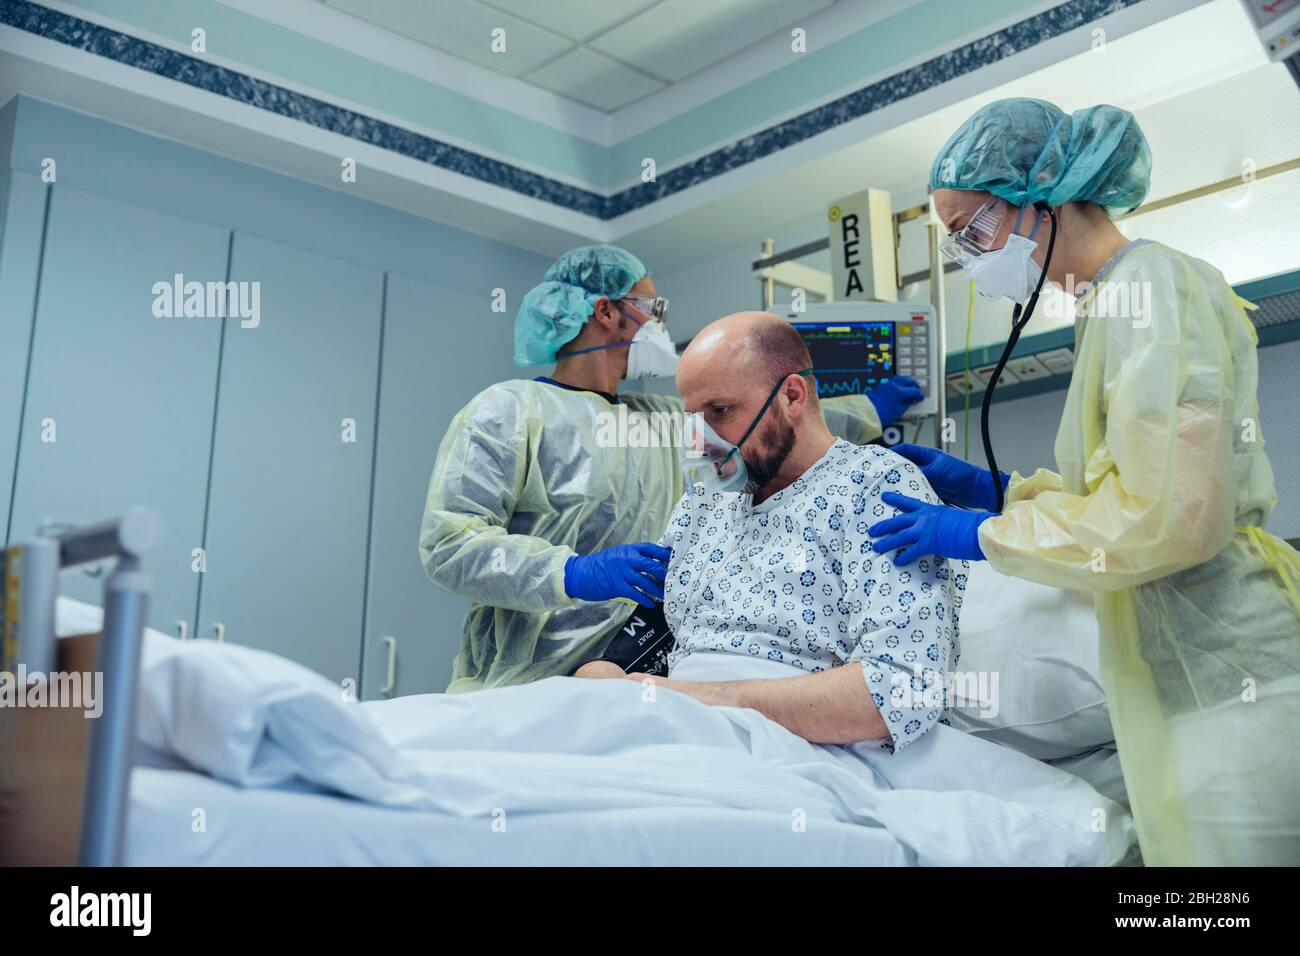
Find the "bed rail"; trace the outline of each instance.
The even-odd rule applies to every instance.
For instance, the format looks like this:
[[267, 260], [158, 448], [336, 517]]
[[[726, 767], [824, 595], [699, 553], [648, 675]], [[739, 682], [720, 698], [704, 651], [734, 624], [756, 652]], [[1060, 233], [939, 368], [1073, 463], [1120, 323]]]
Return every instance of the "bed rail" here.
[[18, 661], [29, 669], [49, 675], [56, 666], [53, 613], [58, 589], [58, 571], [108, 560], [117, 561], [105, 581], [104, 619], [97, 645], [95, 669], [103, 676], [102, 711], [91, 726], [77, 853], [78, 866], [117, 866], [123, 863], [131, 770], [134, 762], [135, 718], [142, 635], [147, 613], [150, 578], [142, 567], [142, 558], [165, 537], [164, 522], [155, 510], [135, 506], [116, 519], [78, 527], [47, 526], [34, 538], [7, 549], [8, 591], [16, 598], [9, 606], [10, 618], [3, 621], [6, 640], [5, 654], [7, 667]]

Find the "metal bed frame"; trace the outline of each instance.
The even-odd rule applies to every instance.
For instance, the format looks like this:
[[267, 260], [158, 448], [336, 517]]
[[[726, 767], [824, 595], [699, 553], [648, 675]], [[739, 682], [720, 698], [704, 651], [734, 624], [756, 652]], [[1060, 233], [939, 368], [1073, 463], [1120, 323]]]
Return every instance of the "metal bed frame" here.
[[96, 668], [103, 676], [103, 710], [91, 729], [77, 860], [79, 866], [119, 866], [123, 863], [131, 770], [134, 762], [135, 708], [139, 678], [141, 645], [151, 582], [141, 559], [165, 537], [164, 522], [155, 510], [135, 506], [116, 519], [83, 526], [54, 530], [46, 526], [34, 537], [7, 549], [8, 574], [11, 590], [17, 590], [16, 620], [6, 620], [7, 653], [32, 671], [48, 674], [56, 666], [54, 613], [59, 571], [116, 559], [116, 563], [104, 584], [104, 619], [96, 654]]

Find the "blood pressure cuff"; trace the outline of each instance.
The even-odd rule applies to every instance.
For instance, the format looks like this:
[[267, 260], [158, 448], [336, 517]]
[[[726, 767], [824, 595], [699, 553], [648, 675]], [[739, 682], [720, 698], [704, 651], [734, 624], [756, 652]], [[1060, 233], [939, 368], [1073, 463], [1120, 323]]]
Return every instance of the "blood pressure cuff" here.
[[602, 656], [596, 659], [609, 661], [620, 666], [628, 673], [641, 673], [651, 676], [665, 677], [668, 672], [668, 655], [675, 645], [675, 639], [665, 618], [662, 601], [649, 609], [639, 606], [616, 633]]

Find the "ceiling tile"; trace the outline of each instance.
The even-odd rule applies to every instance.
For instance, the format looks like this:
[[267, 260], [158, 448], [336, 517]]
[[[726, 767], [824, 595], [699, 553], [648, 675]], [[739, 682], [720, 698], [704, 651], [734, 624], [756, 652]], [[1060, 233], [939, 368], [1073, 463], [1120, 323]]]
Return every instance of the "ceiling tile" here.
[[661, 88], [664, 84], [596, 52], [583, 48], [578, 48], [522, 78], [526, 81], [551, 91], [605, 111], [611, 111], [643, 97]]
[[[330, 6], [507, 76], [520, 76], [572, 48], [573, 44], [565, 38], [473, 0], [326, 0]], [[502, 27], [506, 32], [506, 52], [496, 53], [491, 51], [492, 30]]]
[[660, 0], [601, 0], [597, 3], [590, 0], [482, 0], [486, 5], [499, 9], [576, 41], [581, 42], [599, 34], [623, 20], [647, 9]]
[[589, 46], [659, 77], [677, 81], [805, 18], [812, 13], [830, 6], [834, 0], [666, 0], [597, 38]]

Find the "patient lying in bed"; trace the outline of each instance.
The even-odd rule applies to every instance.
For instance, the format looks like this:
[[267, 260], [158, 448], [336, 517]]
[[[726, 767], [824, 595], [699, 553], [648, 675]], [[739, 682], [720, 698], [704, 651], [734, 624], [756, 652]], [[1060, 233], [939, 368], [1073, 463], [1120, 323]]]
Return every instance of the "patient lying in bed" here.
[[[814, 743], [837, 744], [876, 740], [891, 753], [917, 740], [945, 716], [945, 674], [957, 661], [958, 617], [967, 566], [928, 556], [904, 571], [871, 550], [866, 527], [896, 513], [880, 496], [891, 489], [937, 503], [925, 478], [907, 461], [880, 446], [856, 446], [832, 437], [822, 420], [812, 380], [796, 373], [812, 364], [801, 338], [788, 323], [765, 313], [741, 313], [715, 322], [695, 338], [682, 357], [677, 383], [689, 411], [699, 411], [722, 439], [739, 441], [776, 382], [777, 394], [741, 448], [750, 480], [746, 492], [714, 492], [697, 483], [678, 501], [663, 542], [673, 550], [665, 586], [665, 615], [676, 637], [669, 678], [656, 682], [711, 704], [750, 707]], [[599, 661], [578, 670], [581, 677], [628, 677], [615, 665]]]

